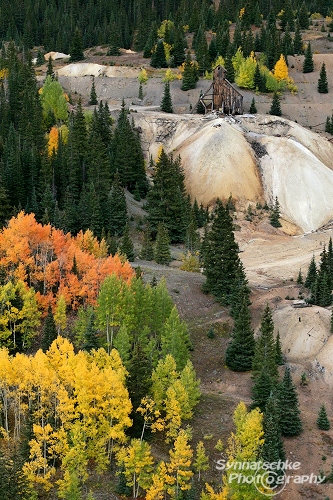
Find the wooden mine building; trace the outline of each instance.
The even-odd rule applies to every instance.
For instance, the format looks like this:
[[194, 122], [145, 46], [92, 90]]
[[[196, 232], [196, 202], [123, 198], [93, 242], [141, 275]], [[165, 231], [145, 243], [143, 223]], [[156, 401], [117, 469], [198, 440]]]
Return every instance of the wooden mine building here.
[[240, 93], [226, 78], [226, 70], [223, 66], [219, 65], [213, 70], [213, 81], [208, 90], [200, 96], [199, 100], [203, 105], [206, 113], [216, 110], [224, 114], [234, 115], [237, 114], [243, 114], [243, 97]]

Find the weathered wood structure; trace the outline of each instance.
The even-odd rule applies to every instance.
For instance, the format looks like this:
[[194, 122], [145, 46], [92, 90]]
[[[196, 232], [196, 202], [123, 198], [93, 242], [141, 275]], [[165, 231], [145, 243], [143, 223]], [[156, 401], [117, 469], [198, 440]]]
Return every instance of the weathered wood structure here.
[[223, 66], [219, 65], [213, 70], [213, 81], [208, 90], [201, 95], [199, 99], [205, 109], [205, 114], [214, 110], [222, 112], [224, 114], [229, 114], [233, 115], [238, 114], [243, 114], [243, 97], [240, 93], [226, 78], [226, 70]]

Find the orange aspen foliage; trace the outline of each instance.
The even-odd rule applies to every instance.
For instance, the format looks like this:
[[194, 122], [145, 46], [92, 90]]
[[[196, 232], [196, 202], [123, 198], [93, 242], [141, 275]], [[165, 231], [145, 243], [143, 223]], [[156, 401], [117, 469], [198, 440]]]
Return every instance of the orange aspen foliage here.
[[57, 152], [58, 148], [59, 136], [59, 132], [57, 127], [53, 126], [50, 131], [49, 133], [48, 140], [48, 146], [47, 144], [48, 150], [48, 156], [50, 157], [55, 153]]
[[[130, 280], [134, 276], [134, 272], [128, 261], [122, 262], [118, 256], [107, 256], [105, 241], [99, 243], [91, 231], [81, 232], [75, 237], [53, 228], [49, 225], [42, 225], [35, 220], [34, 214], [26, 214], [22, 211], [10, 220], [7, 227], [0, 230], [0, 265], [6, 273], [6, 279], [19, 279], [36, 290], [36, 298], [40, 307], [45, 313], [49, 304], [55, 308], [56, 298], [61, 294], [64, 298], [67, 305], [73, 309], [77, 309], [81, 304], [95, 304], [100, 285], [107, 275], [114, 273], [126, 280]], [[76, 268], [74, 273], [73, 264], [74, 256], [76, 261]]]

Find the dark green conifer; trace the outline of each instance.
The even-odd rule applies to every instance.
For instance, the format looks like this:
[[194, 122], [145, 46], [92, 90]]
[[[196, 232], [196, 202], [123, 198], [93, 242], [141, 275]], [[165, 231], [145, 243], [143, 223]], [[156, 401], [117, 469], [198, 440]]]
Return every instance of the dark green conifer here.
[[307, 274], [307, 276], [304, 283], [304, 286], [309, 289], [312, 289], [316, 281], [317, 277], [317, 268], [315, 260], [315, 256], [313, 255], [311, 259]]
[[111, 236], [117, 235], [118, 236], [122, 236], [125, 227], [128, 221], [128, 217], [126, 199], [125, 194], [120, 182], [120, 177], [118, 172], [114, 175], [114, 179], [108, 196], [109, 218], [109, 223], [108, 230]]
[[200, 98], [201, 98], [202, 93], [200, 90], [200, 97], [197, 104], [195, 109], [198, 114], [205, 114], [206, 112], [205, 106], [203, 104]]
[[84, 338], [82, 348], [82, 350], [90, 352], [93, 348], [97, 350], [100, 346], [100, 344], [98, 334], [98, 330], [95, 323], [96, 317], [94, 312], [92, 308], [91, 310], [86, 327], [84, 334]]
[[252, 401], [251, 408], [255, 408], [258, 407], [263, 413], [265, 410], [265, 408], [272, 391], [275, 389], [276, 383], [265, 369], [266, 368], [262, 368], [255, 379], [251, 392]]
[[45, 59], [43, 51], [39, 49], [37, 53], [36, 62], [36, 66], [40, 66], [44, 64], [45, 64]]
[[251, 327], [251, 320], [248, 302], [248, 297], [247, 293], [241, 293], [240, 298], [241, 302], [239, 312], [235, 320], [232, 336], [226, 350], [226, 364], [231, 370], [238, 371], [249, 371], [252, 367], [252, 361], [254, 353], [255, 343], [253, 330]]
[[325, 63], [322, 63], [320, 74], [318, 81], [318, 92], [321, 93], [328, 93], [328, 82], [327, 78], [326, 69]]
[[44, 326], [43, 335], [41, 343], [42, 350], [45, 352], [48, 350], [52, 343], [57, 337], [57, 330], [52, 310], [51, 305], [49, 305], [48, 309], [48, 313], [46, 317]]
[[298, 55], [303, 54], [303, 43], [302, 36], [300, 30], [299, 22], [297, 21], [296, 23], [294, 39], [293, 40], [293, 48], [294, 54]]
[[130, 262], [133, 262], [135, 257], [134, 252], [134, 246], [129, 234], [129, 225], [127, 224], [124, 229], [123, 236], [121, 240], [120, 247], [121, 253], [125, 255]]
[[232, 49], [233, 45], [229, 44], [226, 54], [225, 61], [226, 76], [227, 80], [231, 83], [234, 83], [235, 79], [235, 71], [232, 63], [233, 51]]
[[192, 63], [191, 55], [189, 51], [188, 50], [186, 57], [184, 66], [184, 70], [183, 74], [181, 90], [186, 91], [192, 89], [196, 87], [197, 79], [197, 74], [195, 66]]
[[283, 356], [281, 343], [279, 331], [278, 331], [275, 344], [276, 344], [276, 361], [277, 365], [284, 365], [284, 356]]
[[[277, 399], [273, 392], [272, 392], [266, 404], [264, 412], [264, 419], [263, 423], [264, 431], [264, 443], [261, 450], [261, 459], [268, 464], [278, 464], [285, 461], [286, 457], [283, 440], [282, 440], [279, 422], [279, 408]], [[279, 467], [269, 470], [271, 478], [269, 484], [271, 485], [282, 484], [278, 481], [280, 476], [283, 481], [285, 472], [282, 466], [279, 470]]]
[[303, 2], [300, 8], [298, 15], [298, 19], [299, 25], [302, 30], [305, 30], [309, 28], [309, 16], [306, 4]]
[[291, 377], [290, 369], [287, 365], [285, 369], [284, 376], [279, 394], [280, 418], [280, 428], [283, 436], [294, 436], [300, 434], [302, 430], [302, 423], [300, 417], [300, 413], [297, 393]]
[[298, 285], [302, 285], [304, 282], [302, 272], [300, 268], [297, 278], [297, 280], [296, 281]]
[[330, 428], [330, 422], [328, 418], [326, 408], [324, 404], [322, 404], [320, 408], [317, 420], [317, 425], [318, 429], [323, 430], [329, 430]]
[[173, 61], [173, 65], [176, 67], [182, 65], [185, 60], [185, 54], [186, 40], [184, 37], [184, 32], [181, 26], [175, 30], [175, 37], [173, 49], [172, 54]]
[[168, 231], [164, 223], [160, 223], [158, 226], [156, 240], [154, 255], [155, 261], [159, 264], [165, 265], [169, 265], [172, 259], [169, 244], [169, 238]]
[[164, 68], [168, 67], [168, 65], [166, 59], [164, 45], [163, 40], [158, 40], [155, 51], [153, 53], [151, 58], [150, 65], [155, 68]]
[[281, 116], [282, 114], [279, 95], [277, 92], [274, 92], [274, 93], [270, 110], [269, 109], [269, 114], [277, 116]]
[[55, 74], [53, 68], [52, 59], [51, 55], [48, 60], [46, 75], [46, 77], [50, 76], [51, 79], [55, 79]]
[[95, 86], [95, 80], [93, 76], [92, 80], [92, 84], [90, 93], [90, 97], [89, 104], [92, 105], [97, 105], [98, 103], [96, 91]]
[[278, 199], [276, 196], [274, 204], [271, 210], [270, 217], [270, 224], [274, 227], [281, 227], [280, 218], [280, 206], [278, 200]]
[[203, 286], [204, 291], [213, 294], [221, 304], [227, 305], [232, 303], [232, 299], [235, 287], [235, 279], [239, 268], [240, 262], [238, 254], [238, 246], [235, 240], [233, 229], [233, 222], [228, 208], [218, 199], [212, 216], [213, 222], [210, 230], [207, 234], [204, 243], [205, 251], [203, 256], [204, 260], [204, 273], [206, 277], [206, 282]]
[[162, 99], [160, 109], [161, 107], [161, 111], [168, 113], [173, 113], [172, 101], [171, 97], [170, 88], [170, 82], [166, 82], [165, 84], [163, 97]]
[[328, 115], [326, 118], [325, 127], [325, 132], [332, 134], [333, 128], [332, 121], [331, 123], [331, 119]]
[[255, 100], [253, 96], [253, 100], [252, 98], [250, 109], [249, 112], [252, 114], [256, 114], [257, 112], [257, 110]]
[[150, 261], [154, 259], [154, 251], [152, 239], [151, 234], [151, 229], [149, 224], [147, 222], [143, 235], [143, 241], [140, 254], [140, 258], [146, 260]]
[[78, 26], [76, 26], [72, 39], [72, 41], [70, 51], [70, 59], [73, 63], [74, 62], [80, 61], [84, 59], [82, 35], [81, 31]]
[[311, 43], [309, 42], [305, 51], [305, 53], [303, 65], [303, 73], [307, 73], [315, 71], [314, 70], [314, 64], [311, 46]]
[[119, 25], [117, 22], [113, 22], [111, 25], [110, 33], [109, 46], [107, 53], [108, 56], [120, 56], [121, 37], [119, 30]]
[[276, 344], [273, 333], [274, 333], [274, 324], [272, 316], [272, 311], [267, 303], [261, 319], [260, 331], [258, 339], [256, 341], [255, 350], [252, 367], [253, 371], [253, 376], [257, 377], [262, 370], [273, 379], [271, 380], [277, 380], [278, 376], [278, 372], [276, 356]]

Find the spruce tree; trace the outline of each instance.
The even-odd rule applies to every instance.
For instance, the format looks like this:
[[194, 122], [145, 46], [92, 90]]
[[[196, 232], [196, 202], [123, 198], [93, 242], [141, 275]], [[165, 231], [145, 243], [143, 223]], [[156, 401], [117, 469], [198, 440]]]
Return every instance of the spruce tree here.
[[[50, 56], [48, 60], [46, 75], [46, 79], [48, 76], [52, 79], [55, 79], [55, 75], [52, 62], [52, 57]], [[45, 60], [44, 61], [45, 63]]]
[[300, 30], [299, 22], [297, 21], [296, 23], [294, 39], [293, 40], [293, 50], [294, 54], [298, 55], [303, 54], [303, 42]]
[[151, 229], [149, 224], [147, 222], [143, 235], [143, 241], [140, 254], [140, 258], [146, 260], [150, 261], [154, 259], [154, 251], [151, 234]]
[[232, 48], [232, 44], [229, 44], [226, 54], [225, 61], [226, 76], [227, 80], [231, 83], [234, 83], [235, 79], [235, 72], [232, 61], [233, 53]]
[[119, 30], [119, 25], [117, 22], [113, 22], [111, 25], [110, 33], [109, 46], [107, 53], [108, 56], [120, 56], [121, 37]]
[[278, 199], [276, 196], [274, 204], [271, 210], [270, 219], [270, 224], [274, 227], [281, 227], [280, 218], [280, 206], [278, 200]]
[[57, 337], [57, 330], [53, 314], [51, 305], [49, 305], [48, 308], [48, 313], [46, 317], [44, 326], [43, 335], [41, 343], [42, 350], [45, 352], [48, 350], [52, 343]]
[[295, 386], [293, 384], [290, 369], [287, 365], [285, 369], [284, 375], [279, 394], [280, 418], [280, 428], [283, 436], [294, 436], [300, 434], [302, 430], [302, 423], [300, 417], [298, 398]]
[[95, 323], [96, 319], [95, 312], [94, 314], [93, 308], [90, 313], [87, 325], [84, 334], [84, 339], [82, 347], [82, 350], [90, 352], [93, 348], [97, 350], [100, 346], [100, 344], [98, 334], [98, 330]]
[[158, 226], [154, 255], [155, 261], [159, 264], [165, 265], [169, 265], [172, 259], [169, 244], [169, 237], [167, 227], [161, 222]]
[[304, 286], [309, 289], [312, 289], [316, 281], [317, 277], [317, 268], [314, 255], [313, 253], [308, 270], [306, 280], [305, 278]]
[[257, 112], [257, 110], [255, 100], [253, 96], [253, 100], [252, 98], [250, 109], [249, 112], [252, 114], [256, 114]]
[[130, 262], [133, 262], [135, 257], [134, 252], [134, 246], [129, 234], [129, 225], [127, 224], [124, 229], [123, 236], [121, 241], [120, 246], [121, 253], [125, 255]]
[[320, 408], [317, 420], [317, 425], [318, 429], [323, 430], [329, 430], [330, 428], [330, 422], [328, 418], [326, 409], [324, 404], [322, 404]]
[[254, 353], [255, 343], [253, 330], [251, 327], [251, 321], [248, 303], [248, 297], [247, 293], [244, 293], [241, 298], [241, 303], [238, 315], [235, 320], [233, 332], [226, 350], [226, 364], [231, 370], [238, 371], [249, 371], [252, 367], [252, 361]]
[[97, 105], [98, 103], [96, 91], [95, 86], [95, 80], [93, 76], [92, 80], [92, 84], [90, 93], [90, 97], [89, 104], [92, 105]]
[[299, 25], [302, 30], [305, 30], [309, 28], [309, 17], [307, 7], [304, 1], [303, 2], [299, 10], [298, 17], [298, 21]]
[[204, 244], [203, 264], [206, 281], [203, 286], [203, 290], [214, 295], [221, 304], [228, 305], [232, 303], [232, 299], [235, 287], [235, 279], [239, 268], [240, 262], [238, 254], [238, 246], [235, 240], [233, 229], [233, 220], [227, 207], [218, 199], [212, 216], [213, 222], [210, 230], [205, 237]]
[[170, 88], [170, 82], [166, 82], [165, 85], [163, 97], [162, 99], [160, 109], [161, 107], [161, 111], [168, 113], [173, 113], [172, 101], [171, 97]]
[[273, 380], [268, 372], [263, 367], [256, 377], [252, 388], [251, 393], [252, 401], [251, 408], [255, 408], [257, 407], [264, 412], [266, 407], [267, 402], [270, 396], [272, 391], [276, 389], [276, 380]]
[[185, 59], [181, 90], [186, 91], [192, 89], [196, 87], [197, 79], [196, 70], [194, 65], [192, 62], [191, 55], [189, 51], [188, 51]]
[[256, 341], [255, 350], [252, 366], [253, 372], [253, 376], [257, 377], [262, 370], [269, 375], [273, 380], [277, 380], [278, 376], [278, 371], [276, 357], [276, 343], [274, 337], [274, 324], [272, 316], [272, 311], [267, 303], [261, 318], [260, 331], [259, 337]]
[[118, 236], [122, 236], [125, 227], [128, 221], [128, 217], [126, 199], [125, 194], [120, 182], [120, 177], [118, 172], [114, 175], [114, 179], [108, 197], [108, 211], [109, 209], [108, 218], [109, 222], [107, 228], [111, 236], [117, 235]]
[[172, 155], [168, 156], [163, 148], [156, 164], [153, 180], [153, 184], [148, 192], [147, 199], [146, 209], [153, 236], [157, 234], [157, 227], [160, 222], [164, 223], [167, 229], [171, 242], [184, 242], [189, 218], [187, 197], [185, 187], [183, 170], [181, 166], [180, 158], [173, 159]]
[[274, 93], [270, 110], [269, 109], [269, 114], [277, 116], [281, 116], [282, 114], [279, 96], [277, 92], [274, 92]]
[[283, 356], [281, 344], [279, 331], [278, 331], [275, 344], [276, 346], [276, 361], [277, 365], [284, 365], [284, 358]]
[[309, 42], [305, 51], [305, 53], [303, 65], [303, 73], [309, 73], [314, 71], [314, 65], [312, 51], [311, 47], [311, 43]]
[[84, 58], [83, 48], [82, 35], [80, 28], [76, 25], [72, 39], [72, 41], [70, 51], [70, 60], [71, 62], [75, 62], [83, 60]]
[[163, 40], [160, 39], [157, 43], [156, 48], [156, 49], [153, 53], [151, 58], [150, 65], [155, 68], [164, 68], [168, 67], [168, 65], [166, 59], [164, 45]]
[[304, 282], [301, 269], [300, 268], [297, 278], [296, 283], [299, 285], [303, 285]]
[[[284, 445], [282, 440], [280, 426], [279, 422], [280, 418], [279, 405], [276, 395], [272, 392], [269, 397], [264, 411], [264, 443], [261, 452], [261, 459], [265, 462], [272, 463], [284, 462], [286, 458], [286, 454], [284, 449]], [[281, 470], [281, 475], [285, 474], [283, 470]], [[277, 474], [278, 470], [276, 470]]]
[[320, 74], [318, 81], [318, 92], [321, 93], [328, 93], [328, 84], [326, 72], [326, 68], [325, 63], [322, 63]]

